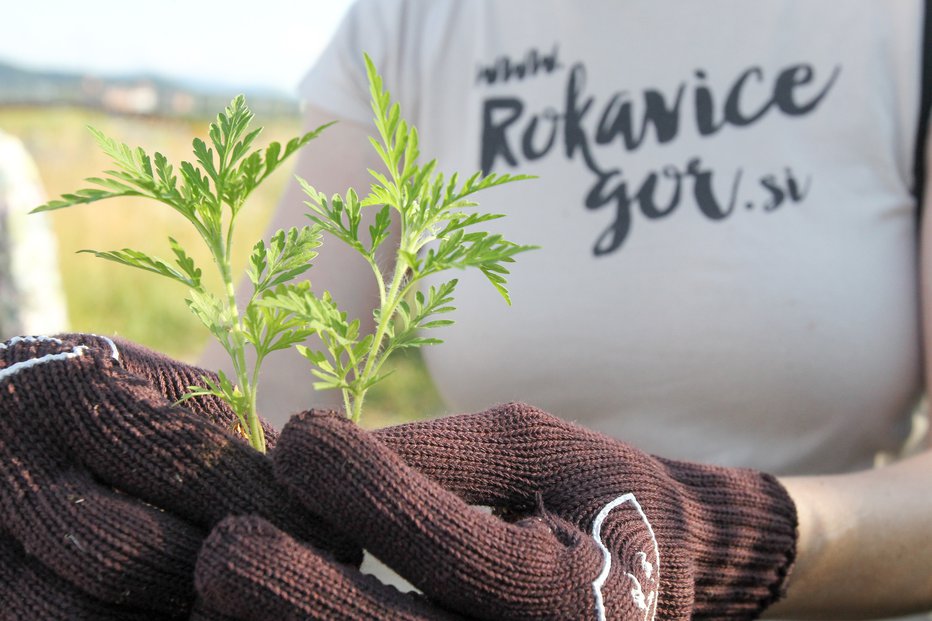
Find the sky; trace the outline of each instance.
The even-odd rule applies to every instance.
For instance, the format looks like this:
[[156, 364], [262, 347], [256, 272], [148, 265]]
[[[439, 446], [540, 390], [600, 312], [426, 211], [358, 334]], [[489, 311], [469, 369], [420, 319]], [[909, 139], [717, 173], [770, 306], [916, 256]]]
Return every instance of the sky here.
[[328, 41], [352, 0], [255, 0], [249, 3], [235, 0], [11, 0], [4, 3], [0, 20], [0, 61], [31, 69], [74, 70], [109, 75], [143, 72], [199, 83], [241, 87], [265, 87], [292, 94], [300, 79]]

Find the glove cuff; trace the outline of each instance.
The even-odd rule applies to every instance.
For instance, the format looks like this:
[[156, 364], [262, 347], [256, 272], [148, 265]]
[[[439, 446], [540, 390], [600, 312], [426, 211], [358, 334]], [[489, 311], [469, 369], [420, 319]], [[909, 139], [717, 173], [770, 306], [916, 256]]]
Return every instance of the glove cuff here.
[[765, 610], [784, 595], [787, 578], [795, 561], [797, 536], [797, 517], [795, 505], [784, 487], [771, 475], [747, 469], [731, 469], [665, 461], [668, 473], [684, 486], [683, 510], [689, 536], [683, 544], [691, 548], [695, 586], [693, 619], [756, 619]]

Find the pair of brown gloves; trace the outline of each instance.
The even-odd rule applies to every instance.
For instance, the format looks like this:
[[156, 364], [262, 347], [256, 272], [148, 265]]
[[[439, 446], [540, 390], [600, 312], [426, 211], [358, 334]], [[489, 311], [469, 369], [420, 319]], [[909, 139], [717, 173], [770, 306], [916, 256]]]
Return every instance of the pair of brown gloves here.
[[[269, 431], [270, 454], [261, 456], [229, 431], [233, 417], [223, 404], [204, 397], [172, 405], [204, 372], [129, 343], [88, 335], [17, 338], [0, 345], [0, 618], [5, 619], [651, 619], [753, 619], [779, 597], [794, 558], [796, 518], [792, 502], [774, 478], [754, 471], [718, 468], [664, 460], [517, 403], [487, 411], [366, 432], [336, 414], [313, 411], [294, 416], [278, 438]], [[420, 589], [424, 595], [404, 594], [357, 570], [364, 547]], [[493, 506], [495, 515], [475, 510], [471, 505]]]

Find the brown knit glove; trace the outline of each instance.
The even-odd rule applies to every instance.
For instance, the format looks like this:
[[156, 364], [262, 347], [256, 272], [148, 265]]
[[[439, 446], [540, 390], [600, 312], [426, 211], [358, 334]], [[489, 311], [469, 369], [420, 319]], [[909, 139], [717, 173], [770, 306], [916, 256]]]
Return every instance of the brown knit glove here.
[[325, 619], [333, 621], [456, 621], [464, 618], [443, 610], [418, 595], [402, 593], [371, 576], [363, 574], [354, 566], [340, 564], [326, 557], [312, 547], [302, 544], [260, 517], [229, 517], [214, 528], [206, 540], [197, 561], [196, 584], [200, 598], [199, 607], [241, 621]]
[[173, 402], [204, 373], [129, 343], [88, 335], [66, 335], [55, 338], [26, 336], [0, 344], [0, 560], [0, 619], [138, 619], [187, 617], [194, 598], [193, 572], [197, 553], [208, 530], [226, 516], [256, 513], [309, 543], [333, 550], [344, 561], [359, 562], [360, 552], [292, 501], [273, 477], [271, 462], [229, 431], [235, 417], [220, 402], [200, 398], [176, 407]]
[[[753, 619], [779, 597], [795, 555], [796, 517], [792, 500], [773, 477], [754, 471], [711, 467], [656, 458], [623, 443], [563, 421], [523, 404], [510, 404], [486, 412], [405, 425], [368, 434], [338, 415], [316, 412], [296, 416], [286, 426], [272, 457], [276, 474], [314, 513], [328, 516], [349, 535], [433, 599], [458, 612], [485, 619]], [[475, 510], [466, 503], [493, 506], [509, 521]]]

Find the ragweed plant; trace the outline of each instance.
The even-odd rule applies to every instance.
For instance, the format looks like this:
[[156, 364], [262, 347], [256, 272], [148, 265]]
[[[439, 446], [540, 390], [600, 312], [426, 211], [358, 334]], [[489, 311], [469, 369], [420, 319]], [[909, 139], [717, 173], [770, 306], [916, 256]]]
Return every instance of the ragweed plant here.
[[[287, 285], [260, 302], [263, 306], [290, 313], [289, 319], [297, 320], [312, 328], [326, 346], [322, 352], [299, 346], [300, 353], [312, 362], [316, 389], [341, 389], [346, 414], [358, 423], [367, 391], [385, 376], [381, 372], [388, 357], [397, 350], [441, 343], [439, 338], [423, 335], [423, 331], [450, 325], [453, 321], [440, 317], [454, 310], [453, 297], [458, 281], [454, 278], [423, 291], [418, 288], [425, 278], [453, 269], [478, 268], [510, 305], [506, 284], [507, 264], [514, 261], [514, 256], [534, 247], [515, 244], [499, 235], [475, 230], [476, 225], [503, 217], [499, 214], [483, 214], [469, 209], [478, 205], [470, 199], [476, 192], [527, 177], [519, 175], [474, 173], [461, 183], [456, 173], [447, 178], [437, 171], [437, 160], [419, 163], [418, 131], [402, 118], [399, 105], [393, 102], [369, 56], [365, 56], [374, 121], [379, 137], [369, 139], [385, 167], [385, 172], [369, 171], [373, 179], [369, 194], [361, 199], [353, 189], [329, 198], [301, 179], [311, 220], [320, 228], [355, 249], [369, 263], [378, 287], [380, 304], [374, 311], [375, 330], [373, 334], [360, 335], [360, 321], [348, 319], [326, 292], [318, 296], [306, 285]], [[391, 274], [383, 273], [376, 255], [388, 238], [393, 211], [400, 225], [400, 243], [394, 251], [395, 259]], [[374, 223], [361, 232], [362, 210], [375, 209]]]
[[[158, 151], [152, 157], [141, 148], [131, 148], [90, 128], [100, 148], [112, 159], [115, 168], [87, 181], [97, 187], [82, 189], [42, 205], [33, 211], [47, 211], [118, 197], [144, 197], [160, 202], [178, 212], [193, 226], [208, 248], [222, 283], [222, 291], [210, 292], [202, 280], [202, 270], [174, 238], [168, 240], [174, 259], [170, 262], [134, 249], [107, 251], [83, 250], [101, 258], [154, 273], [181, 283], [188, 288], [187, 306], [226, 350], [234, 366], [234, 379], [220, 371], [216, 380], [205, 376], [203, 387], [193, 387], [189, 396], [214, 393], [228, 403], [238, 418], [240, 429], [258, 451], [265, 451], [264, 435], [256, 411], [256, 394], [261, 364], [270, 353], [302, 343], [311, 331], [285, 313], [258, 303], [284, 283], [308, 270], [320, 244], [320, 233], [312, 227], [277, 232], [267, 244], [260, 240], [252, 250], [249, 273], [254, 290], [243, 310], [238, 309], [232, 263], [235, 223], [250, 194], [283, 162], [320, 133], [324, 127], [292, 139], [283, 146], [274, 141], [264, 149], [250, 149], [262, 128], [250, 130], [253, 115], [242, 96], [237, 96], [208, 128], [209, 145], [199, 137], [193, 140], [194, 162], [182, 161], [177, 169]], [[251, 365], [247, 360], [247, 344], [256, 354]]]
[[[134, 196], [152, 199], [175, 210], [191, 223], [208, 249], [222, 281], [222, 291], [210, 292], [203, 282], [201, 269], [174, 238], [167, 240], [174, 258], [170, 262], [137, 250], [83, 251], [111, 261], [167, 277], [188, 287], [187, 306], [224, 348], [232, 362], [235, 376], [202, 377], [203, 386], [191, 386], [185, 398], [211, 394], [227, 402], [239, 420], [238, 427], [255, 449], [265, 452], [265, 439], [255, 407], [262, 363], [274, 351], [295, 347], [311, 362], [316, 389], [341, 389], [346, 414], [359, 422], [366, 392], [384, 376], [383, 365], [393, 351], [442, 342], [421, 332], [453, 323], [440, 316], [452, 311], [456, 278], [418, 291], [422, 279], [450, 269], [478, 268], [509, 303], [505, 265], [532, 246], [520, 246], [491, 233], [475, 231], [475, 225], [502, 217], [468, 210], [476, 205], [469, 197], [481, 190], [525, 177], [476, 173], [463, 181], [437, 173], [435, 160], [420, 165], [417, 130], [402, 119], [398, 104], [393, 104], [370, 58], [365, 57], [378, 139], [370, 139], [385, 166], [385, 172], [369, 171], [374, 181], [368, 195], [361, 199], [354, 189], [328, 198], [298, 178], [307, 195], [312, 225], [276, 232], [268, 242], [261, 240], [252, 247], [246, 271], [253, 290], [242, 309], [238, 305], [232, 265], [234, 225], [251, 192], [288, 158], [327, 128], [327, 124], [283, 144], [273, 142], [263, 149], [251, 149], [262, 128], [249, 129], [254, 116], [240, 95], [208, 126], [209, 145], [199, 137], [193, 140], [194, 162], [182, 161], [176, 170], [160, 152], [150, 157], [142, 148], [131, 148], [90, 128], [101, 149], [112, 159], [115, 168], [88, 180], [93, 186], [44, 204], [33, 211], [47, 211], [118, 197]], [[371, 334], [361, 335], [359, 319], [349, 319], [327, 292], [315, 293], [308, 282], [292, 282], [310, 268], [325, 231], [357, 250], [371, 266], [381, 297], [374, 315], [376, 330]], [[389, 238], [393, 211], [400, 225], [401, 237], [391, 274], [382, 273], [375, 254]], [[376, 209], [374, 223], [361, 232], [362, 210]], [[315, 333], [325, 347], [315, 351], [302, 344]]]

